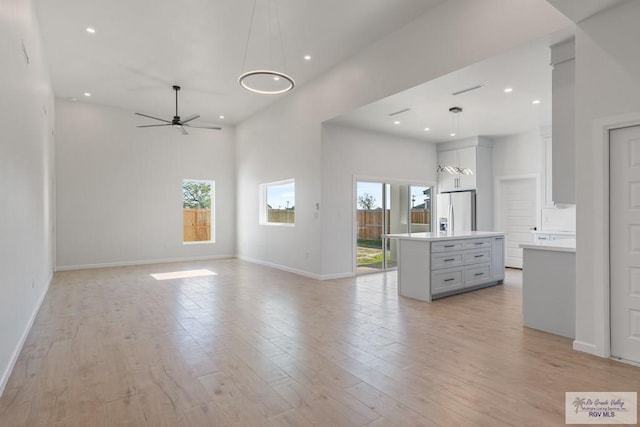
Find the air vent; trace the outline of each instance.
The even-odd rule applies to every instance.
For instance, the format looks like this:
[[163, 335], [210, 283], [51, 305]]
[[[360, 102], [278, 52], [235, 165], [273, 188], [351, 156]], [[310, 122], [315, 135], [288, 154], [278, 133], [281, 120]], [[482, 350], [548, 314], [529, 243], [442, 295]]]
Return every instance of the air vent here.
[[475, 90], [480, 88], [484, 86], [482, 85], [477, 85], [472, 87], [457, 91], [451, 94], [451, 95], [455, 96], [458, 95]]
[[412, 109], [407, 107], [401, 110], [388, 114], [389, 117], [395, 116], [409, 111]]

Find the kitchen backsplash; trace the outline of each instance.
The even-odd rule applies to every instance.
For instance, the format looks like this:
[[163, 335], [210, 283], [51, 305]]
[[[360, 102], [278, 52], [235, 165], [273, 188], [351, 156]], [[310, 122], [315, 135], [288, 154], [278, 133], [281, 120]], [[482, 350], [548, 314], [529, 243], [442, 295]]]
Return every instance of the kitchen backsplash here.
[[560, 208], [543, 208], [542, 213], [542, 218], [541, 231], [575, 231], [576, 227], [576, 209], [575, 204]]

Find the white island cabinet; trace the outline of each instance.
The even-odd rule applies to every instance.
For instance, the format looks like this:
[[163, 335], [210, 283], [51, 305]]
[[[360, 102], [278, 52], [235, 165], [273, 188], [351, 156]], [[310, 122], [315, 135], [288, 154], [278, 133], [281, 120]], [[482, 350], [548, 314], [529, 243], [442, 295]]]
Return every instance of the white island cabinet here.
[[520, 244], [523, 251], [523, 290], [522, 299], [523, 322], [524, 326], [575, 339], [575, 304], [576, 286], [575, 239], [563, 239], [552, 241], [543, 241], [530, 244]]
[[385, 237], [398, 240], [398, 291], [399, 295], [426, 301], [501, 283], [504, 279], [504, 233], [495, 232], [469, 231], [471, 232], [390, 234]]

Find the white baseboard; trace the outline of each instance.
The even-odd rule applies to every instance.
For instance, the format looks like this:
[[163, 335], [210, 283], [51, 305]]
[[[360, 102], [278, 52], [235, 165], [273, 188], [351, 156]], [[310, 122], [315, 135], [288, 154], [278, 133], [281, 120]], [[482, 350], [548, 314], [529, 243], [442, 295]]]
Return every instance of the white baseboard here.
[[142, 265], [146, 265], [178, 262], [201, 261], [205, 260], [224, 259], [235, 258], [235, 255], [229, 254], [225, 255], [206, 256], [198, 257], [177, 258], [165, 259], [142, 260], [132, 261], [128, 261], [108, 263], [86, 264], [82, 265], [60, 266], [56, 266], [56, 271], [83, 270], [82, 269], [102, 268], [115, 267]]
[[29, 321], [20, 339], [18, 344], [14, 350], [14, 352], [8, 365], [0, 378], [0, 397], [2, 396], [9, 379], [25, 343], [29, 333], [38, 314], [42, 304], [46, 296], [53, 279], [53, 272], [49, 278], [46, 286], [39, 298], [35, 308], [32, 313]]
[[249, 257], [241, 256], [236, 257], [241, 260], [260, 265], [276, 269], [285, 271], [302, 276], [314, 279], [319, 280], [321, 279], [319, 275], [296, 269], [284, 266], [277, 264], [256, 259]]
[[597, 348], [594, 344], [585, 342], [584, 341], [574, 340], [573, 343], [573, 348], [574, 350], [583, 352], [591, 354], [598, 356], [600, 356], [600, 355], [597, 350]]
[[325, 275], [320, 275], [321, 279], [319, 280], [330, 280], [335, 279], [348, 278], [355, 277], [355, 274], [351, 272], [347, 273], [341, 273]]
[[327, 280], [351, 277], [355, 275], [352, 273], [342, 273], [327, 275], [320, 275], [284, 266], [277, 264], [256, 259], [250, 257], [242, 256], [237, 256], [238, 259], [260, 265], [289, 272], [295, 274], [305, 277], [311, 278], [317, 280]]

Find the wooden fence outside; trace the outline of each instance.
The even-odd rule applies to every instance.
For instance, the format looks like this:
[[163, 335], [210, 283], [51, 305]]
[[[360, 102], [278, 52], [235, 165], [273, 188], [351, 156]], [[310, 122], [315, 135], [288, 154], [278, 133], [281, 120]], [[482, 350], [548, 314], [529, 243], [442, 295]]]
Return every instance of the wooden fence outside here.
[[211, 209], [201, 209], [183, 208], [183, 242], [203, 241], [207, 241], [211, 240]]
[[295, 209], [268, 209], [268, 222], [273, 223], [295, 223]]
[[[383, 210], [357, 210], [357, 239], [368, 240], [376, 240], [380, 239], [383, 232]], [[411, 224], [430, 224], [430, 211], [425, 209], [411, 209]], [[386, 229], [389, 229], [390, 219], [390, 210], [387, 210], [387, 225]]]

